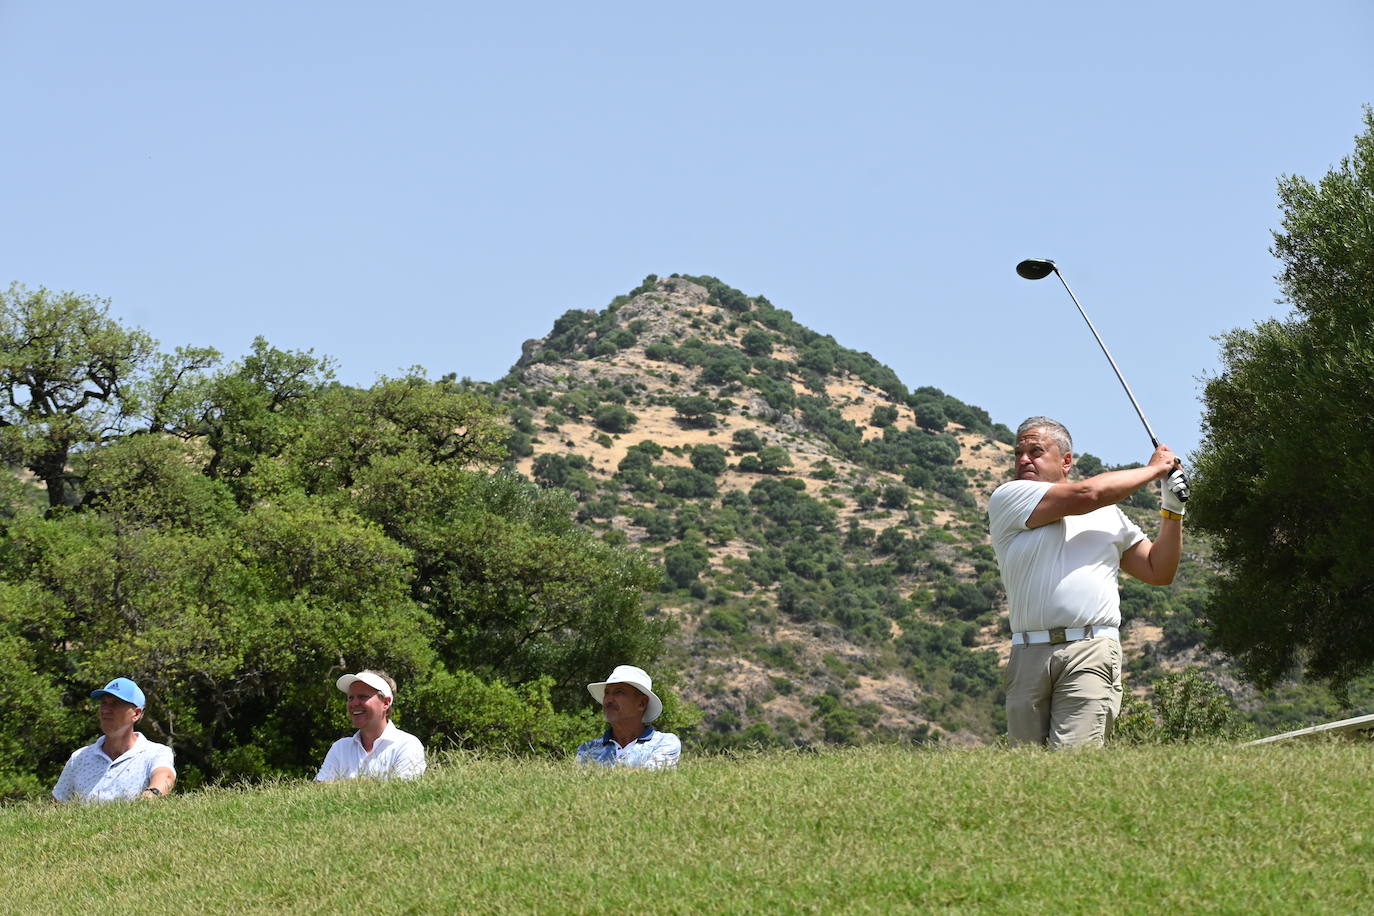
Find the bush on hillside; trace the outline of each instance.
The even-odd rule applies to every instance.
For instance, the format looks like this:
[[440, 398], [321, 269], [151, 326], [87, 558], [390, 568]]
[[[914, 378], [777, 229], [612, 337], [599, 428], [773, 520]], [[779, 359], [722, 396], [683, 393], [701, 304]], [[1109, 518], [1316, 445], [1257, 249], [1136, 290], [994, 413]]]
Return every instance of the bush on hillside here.
[[593, 418], [594, 425], [605, 432], [619, 434], [628, 432], [638, 421], [638, 417], [623, 406], [616, 404], [604, 404], [596, 409]]
[[709, 444], [703, 444], [693, 447], [690, 457], [690, 462], [696, 470], [716, 477], [727, 469], [728, 464], [726, 451], [721, 447]]

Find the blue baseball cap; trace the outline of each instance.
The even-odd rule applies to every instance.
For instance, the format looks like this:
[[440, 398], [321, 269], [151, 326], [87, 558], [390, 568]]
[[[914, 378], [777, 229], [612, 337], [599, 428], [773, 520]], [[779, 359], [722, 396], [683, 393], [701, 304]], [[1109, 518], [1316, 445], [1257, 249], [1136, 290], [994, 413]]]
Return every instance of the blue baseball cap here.
[[141, 708], [145, 707], [145, 696], [143, 692], [133, 680], [121, 677], [111, 681], [103, 688], [91, 692], [90, 696], [94, 698], [107, 694], [129, 703], [136, 707]]

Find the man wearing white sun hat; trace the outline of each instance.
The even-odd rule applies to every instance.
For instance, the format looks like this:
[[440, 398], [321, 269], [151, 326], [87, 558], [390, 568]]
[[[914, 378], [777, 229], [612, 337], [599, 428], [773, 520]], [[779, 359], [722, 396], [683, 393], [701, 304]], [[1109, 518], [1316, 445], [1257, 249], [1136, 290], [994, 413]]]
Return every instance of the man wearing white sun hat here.
[[588, 691], [601, 706], [607, 728], [602, 736], [586, 742], [578, 747], [576, 757], [579, 763], [659, 769], [676, 766], [680, 756], [681, 743], [675, 734], [657, 731], [651, 724], [662, 712], [664, 705], [652, 689], [652, 680], [644, 670], [631, 665], [619, 665], [605, 681], [588, 684]]
[[424, 747], [418, 738], [401, 730], [389, 721], [396, 688], [394, 681], [385, 672], [366, 670], [355, 674], [345, 674], [336, 681], [336, 687], [347, 695], [347, 709], [350, 720], [358, 729], [354, 735], [338, 740], [330, 749], [315, 779], [324, 782], [364, 777], [412, 779], [422, 774], [426, 767]]

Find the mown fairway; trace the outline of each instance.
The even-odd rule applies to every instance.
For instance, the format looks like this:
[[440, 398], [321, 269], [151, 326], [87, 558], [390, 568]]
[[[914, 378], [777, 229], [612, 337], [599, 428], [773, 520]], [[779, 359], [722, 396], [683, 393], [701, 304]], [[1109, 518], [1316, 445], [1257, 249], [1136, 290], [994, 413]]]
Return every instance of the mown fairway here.
[[0, 892], [12, 912], [350, 912], [874, 912], [934, 910], [980, 912], [1358, 912], [1374, 906], [1373, 747], [1327, 745], [1310, 747], [1163, 747], [1058, 755], [1033, 752], [875, 749], [688, 761], [670, 773], [582, 771], [567, 763], [452, 759], [415, 784], [282, 785], [247, 791], [210, 790], [159, 802], [86, 808], [23, 806], [0, 810]]

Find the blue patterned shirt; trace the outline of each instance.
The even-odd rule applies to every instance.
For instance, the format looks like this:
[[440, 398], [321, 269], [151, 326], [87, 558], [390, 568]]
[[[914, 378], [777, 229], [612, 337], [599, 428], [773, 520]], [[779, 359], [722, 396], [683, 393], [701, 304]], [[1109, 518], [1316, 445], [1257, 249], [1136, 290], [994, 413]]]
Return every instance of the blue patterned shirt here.
[[674, 767], [678, 762], [681, 751], [681, 742], [674, 734], [655, 731], [652, 725], [646, 725], [640, 736], [622, 749], [614, 739], [610, 728], [600, 737], [583, 743], [577, 749], [576, 758], [579, 763], [657, 769]]

